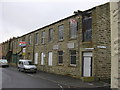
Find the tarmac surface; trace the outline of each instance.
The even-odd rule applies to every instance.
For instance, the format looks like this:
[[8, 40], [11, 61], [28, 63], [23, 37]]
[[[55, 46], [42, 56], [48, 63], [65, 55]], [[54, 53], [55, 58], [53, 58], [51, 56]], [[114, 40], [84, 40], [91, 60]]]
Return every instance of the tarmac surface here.
[[[41, 71], [37, 71], [37, 73], [29, 73], [19, 72], [17, 69], [17, 67], [11, 67], [7, 68], [3, 68], [2, 73], [2, 88], [5, 88], [1, 90], [8, 90], [9, 87], [9, 90], [14, 90], [14, 88], [30, 88], [32, 88], [28, 90], [31, 90], [33, 88], [49, 88], [49, 90], [50, 90], [50, 88], [54, 89], [56, 88], [62, 90], [70, 89], [75, 90], [109, 90], [110, 85], [107, 83], [99, 81], [101, 82], [84, 82], [79, 79], [77, 79], [67, 76], [54, 74]], [[25, 89], [21, 89], [23, 90]], [[6, 88], [8, 89], [5, 89]], [[11, 88], [13, 89], [10, 89]], [[96, 89], [93, 89], [94, 88]]]

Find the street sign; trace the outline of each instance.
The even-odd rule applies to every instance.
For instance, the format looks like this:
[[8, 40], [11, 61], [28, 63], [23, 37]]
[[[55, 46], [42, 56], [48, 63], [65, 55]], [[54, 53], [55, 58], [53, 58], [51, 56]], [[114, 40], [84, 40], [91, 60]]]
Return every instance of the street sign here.
[[104, 49], [108, 47], [104, 46], [97, 46], [97, 48], [101, 48]]
[[19, 46], [23, 47], [26, 46], [26, 42], [21, 41], [20, 43], [19, 41]]

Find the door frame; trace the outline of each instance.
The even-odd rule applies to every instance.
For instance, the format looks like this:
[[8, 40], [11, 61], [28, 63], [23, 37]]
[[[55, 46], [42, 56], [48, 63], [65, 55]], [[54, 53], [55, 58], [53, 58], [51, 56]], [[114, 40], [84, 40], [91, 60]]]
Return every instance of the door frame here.
[[91, 78], [93, 74], [92, 75], [93, 69], [93, 55], [92, 51], [83, 51], [82, 53], [82, 77], [86, 77], [84, 75], [84, 58], [85, 56], [83, 56], [84, 53], [90, 53], [88, 52], [92, 53], [92, 56], [86, 56], [87, 57], [91, 57], [91, 67], [90, 71], [91, 69], [90, 76]]

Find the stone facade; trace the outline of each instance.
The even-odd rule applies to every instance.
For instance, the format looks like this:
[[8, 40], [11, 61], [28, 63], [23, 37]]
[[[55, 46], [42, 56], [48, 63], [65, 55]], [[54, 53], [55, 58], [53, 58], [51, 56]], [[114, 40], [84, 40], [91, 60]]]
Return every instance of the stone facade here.
[[96, 25], [94, 26], [93, 35], [93, 47], [96, 49], [93, 51], [94, 53], [93, 52], [94, 56], [94, 60], [95, 68], [98, 68], [95, 70], [96, 76], [96, 77], [109, 78], [110, 76], [111, 66], [110, 68], [111, 64], [111, 50], [110, 52], [111, 48], [111, 44], [110, 46], [111, 41], [110, 39], [111, 35], [109, 34], [111, 34], [110, 25], [110, 8], [109, 4], [104, 4], [106, 5], [102, 5], [98, 7], [96, 7], [96, 12], [95, 10], [96, 14], [95, 12], [96, 16], [94, 17], [96, 17], [94, 22], [97, 22], [93, 25]]
[[120, 0], [117, 0], [117, 2], [111, 2], [110, 4], [111, 18], [111, 46], [112, 44], [111, 48], [112, 46], [111, 51], [111, 57], [112, 55], [111, 60], [111, 88], [115, 88], [119, 89], [118, 88], [120, 89], [120, 54], [119, 56], [120, 52], [120, 22], [119, 24], [120, 20]]
[[3, 43], [2, 44], [2, 57], [5, 58], [6, 58], [7, 53], [9, 50], [9, 42], [8, 41]]
[[[39, 70], [52, 73], [64, 75], [68, 75], [76, 78], [80, 78], [85, 81], [89, 81], [106, 79], [110, 79], [110, 75], [111, 60], [110, 62], [111, 54], [110, 50], [111, 46], [111, 42], [110, 37], [111, 37], [110, 32], [111, 34], [110, 25], [110, 5], [111, 4], [107, 3], [106, 4], [95, 7], [89, 10], [83, 11], [85, 12], [79, 11], [76, 14], [66, 18], [58, 21], [47, 26], [41, 28], [37, 30], [24, 35], [15, 39], [11, 41], [11, 46], [13, 46], [12, 50], [13, 54], [20, 52], [19, 54], [22, 54], [23, 58], [26, 59], [32, 59], [35, 64], [37, 65], [38, 69]], [[77, 34], [71, 38], [71, 33], [73, 33], [74, 32], [70, 32], [70, 22], [75, 23], [77, 22]], [[26, 47], [25, 52], [23, 55], [20, 48], [19, 43], [20, 41], [26, 41], [27, 43]], [[59, 31], [58, 29], [62, 24], [64, 28], [63, 31], [63, 38], [59, 40]], [[86, 20], [89, 19], [87, 23], [89, 23], [89, 26], [84, 27], [84, 20]], [[62, 57], [63, 63], [59, 63], [58, 58]], [[90, 28], [90, 24], [92, 28], [91, 27], [88, 31], [89, 33], [86, 31], [82, 31], [86, 28]], [[59, 51], [63, 52], [62, 56], [58, 56]], [[83, 39], [87, 38], [88, 40], [86, 41]], [[51, 54], [52, 56], [52, 62], [50, 61], [51, 59]], [[53, 29], [51, 34], [50, 29]], [[85, 67], [86, 65], [91, 66], [89, 67]], [[91, 21], [90, 21], [92, 17], [92, 23], [90, 23]], [[51, 39], [50, 40], [50, 35], [52, 35]], [[73, 58], [76, 61], [72, 61]], [[42, 59], [43, 60], [45, 61], [43, 63]], [[74, 28], [75, 26], [71, 27]], [[89, 34], [91, 35], [86, 35]], [[90, 63], [85, 63], [88, 62]]]

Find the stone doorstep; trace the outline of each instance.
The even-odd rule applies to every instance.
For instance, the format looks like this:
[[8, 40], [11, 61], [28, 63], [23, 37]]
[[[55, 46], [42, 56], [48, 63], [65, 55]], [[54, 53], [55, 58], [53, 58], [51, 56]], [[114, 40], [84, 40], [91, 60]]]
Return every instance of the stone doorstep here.
[[82, 81], [85, 82], [90, 82], [94, 81], [94, 77], [81, 77]]
[[120, 77], [114, 77], [114, 79], [116, 79], [120, 80]]

